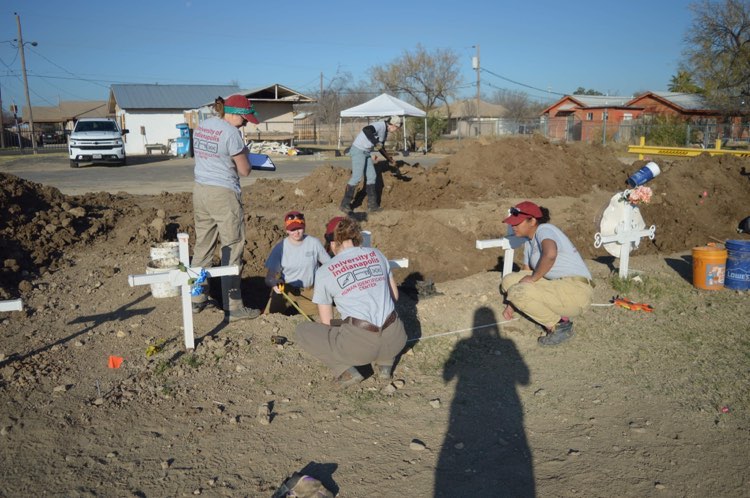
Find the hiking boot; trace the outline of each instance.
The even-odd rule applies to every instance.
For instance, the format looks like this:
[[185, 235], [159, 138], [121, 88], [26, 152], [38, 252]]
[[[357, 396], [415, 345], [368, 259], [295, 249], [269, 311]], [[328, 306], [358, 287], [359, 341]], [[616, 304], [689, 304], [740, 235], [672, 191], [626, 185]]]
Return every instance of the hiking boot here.
[[562, 321], [555, 325], [555, 328], [545, 336], [539, 338], [538, 341], [542, 346], [550, 346], [557, 345], [571, 338], [574, 334], [572, 321], [568, 320], [566, 321]]
[[256, 318], [261, 314], [260, 310], [246, 307], [243, 307], [238, 309], [226, 312], [226, 320], [229, 322], [233, 322], [248, 319], [252, 319]]
[[363, 377], [355, 367], [350, 367], [345, 371], [338, 377], [337, 377], [335, 382], [341, 387], [348, 387], [360, 383], [365, 379]]
[[377, 374], [378, 379], [383, 380], [390, 380], [392, 376], [392, 366], [386, 365], [376, 365], [375, 370]]

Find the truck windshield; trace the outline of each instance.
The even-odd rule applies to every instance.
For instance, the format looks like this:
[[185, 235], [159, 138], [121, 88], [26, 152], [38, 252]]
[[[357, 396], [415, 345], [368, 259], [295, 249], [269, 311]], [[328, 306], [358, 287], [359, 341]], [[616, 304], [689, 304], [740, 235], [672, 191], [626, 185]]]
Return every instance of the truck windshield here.
[[114, 122], [108, 121], [86, 121], [84, 122], [79, 122], [76, 127], [76, 131], [82, 132], [99, 131], [105, 131], [112, 132], [117, 131]]

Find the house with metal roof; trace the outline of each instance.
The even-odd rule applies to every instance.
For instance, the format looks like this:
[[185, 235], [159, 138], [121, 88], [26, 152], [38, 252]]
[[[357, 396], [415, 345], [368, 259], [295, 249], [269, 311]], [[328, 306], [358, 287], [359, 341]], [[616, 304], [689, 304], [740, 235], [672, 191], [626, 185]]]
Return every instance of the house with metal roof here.
[[611, 136], [623, 129], [622, 124], [648, 116], [674, 116], [681, 119], [699, 122], [711, 121], [716, 122], [722, 118], [718, 111], [710, 109], [701, 95], [682, 93], [649, 91], [635, 97], [580, 95], [567, 95], [545, 109], [541, 113], [542, 122], [549, 138], [573, 141], [590, 141], [603, 135]]
[[252, 90], [241, 90], [237, 85], [170, 85], [148, 84], [117, 84], [111, 86], [108, 109], [116, 118], [122, 128], [131, 131], [126, 137], [126, 154], [144, 154], [163, 145], [162, 151], [166, 151], [172, 141], [180, 135], [175, 125], [187, 123], [191, 129], [196, 128], [201, 119], [213, 114], [212, 106], [218, 96], [225, 98], [234, 94], [243, 94], [252, 101], [259, 115], [260, 123], [256, 125], [250, 123], [242, 130], [247, 139], [289, 134], [293, 133], [293, 105], [297, 103], [315, 102], [314, 100], [295, 91], [277, 84]]
[[430, 113], [446, 119], [448, 123], [447, 134], [462, 137], [488, 134], [499, 135], [513, 132], [505, 129], [505, 117], [508, 111], [504, 106], [480, 100], [477, 113], [477, 99], [467, 99], [452, 102], [436, 109]]
[[160, 146], [162, 153], [167, 153], [169, 144], [180, 135], [176, 125], [187, 122], [185, 112], [195, 108], [208, 101], [212, 101], [218, 97], [225, 97], [241, 92], [237, 85], [171, 85], [149, 84], [115, 84], [110, 87], [109, 98], [107, 104], [108, 112], [116, 118], [121, 128], [130, 130], [126, 137], [126, 154], [131, 155], [145, 154]]

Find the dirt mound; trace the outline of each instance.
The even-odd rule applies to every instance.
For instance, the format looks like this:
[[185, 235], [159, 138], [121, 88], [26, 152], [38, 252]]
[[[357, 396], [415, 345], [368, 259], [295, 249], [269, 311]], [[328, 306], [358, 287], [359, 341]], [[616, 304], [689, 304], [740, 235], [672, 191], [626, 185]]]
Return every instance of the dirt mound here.
[[[0, 205], [2, 209], [0, 219], [0, 252], [3, 256], [3, 264], [0, 270], [0, 293], [8, 297], [7, 289], [20, 285], [22, 291], [28, 287], [28, 283], [22, 284], [25, 280], [45, 271], [56, 269], [64, 255], [66, 248], [72, 245], [89, 242], [109, 231], [118, 219], [117, 211], [106, 206], [106, 202], [84, 204], [62, 194], [57, 189], [26, 181], [12, 175], [0, 174]], [[103, 202], [108, 194], [98, 194]]]
[[[612, 195], [625, 188], [625, 179], [647, 161], [634, 161], [627, 166], [606, 148], [584, 144], [553, 144], [541, 137], [464, 141], [455, 153], [429, 169], [420, 166], [418, 155], [400, 162], [397, 169], [379, 161], [382, 213], [370, 217], [362, 213], [363, 191], [355, 197], [356, 217], [375, 234], [377, 246], [393, 257], [410, 258], [410, 271], [441, 282], [499, 267], [499, 252], [475, 250], [475, 240], [505, 235], [506, 227], [501, 223], [510, 205], [527, 197], [550, 209], [552, 220], [568, 234], [586, 259], [606, 255], [603, 249], [593, 249], [598, 218]], [[114, 248], [148, 252], [142, 247], [163, 240], [173, 240], [181, 230], [193, 237], [192, 202], [190, 193], [143, 196], [100, 193], [65, 197], [58, 190], [2, 174], [0, 233], [4, 261], [0, 274], [0, 288], [6, 297], [19, 294], [19, 282], [57, 266], [70, 249], [105, 236]], [[675, 253], [710, 241], [737, 237], [735, 228], [739, 220], [750, 214], [741, 208], [750, 195], [747, 159], [705, 154], [692, 159], [658, 160], [663, 173], [648, 184], [655, 191], [652, 203], [641, 208], [646, 224], [656, 224], [656, 240], [642, 242], [638, 254]], [[273, 244], [284, 236], [280, 218], [289, 209], [300, 209], [308, 215], [308, 233], [321, 238], [325, 222], [336, 213], [349, 173], [346, 168], [322, 166], [297, 183], [262, 179], [243, 190], [247, 236], [243, 277], [264, 275], [263, 264]]]

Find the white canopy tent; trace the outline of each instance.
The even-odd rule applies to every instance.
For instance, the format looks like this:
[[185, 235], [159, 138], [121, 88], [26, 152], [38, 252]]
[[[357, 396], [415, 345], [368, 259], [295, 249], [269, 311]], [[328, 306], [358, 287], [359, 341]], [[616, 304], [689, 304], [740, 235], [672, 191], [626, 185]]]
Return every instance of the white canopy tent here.
[[[425, 139], [424, 150], [427, 150], [427, 113], [410, 104], [390, 95], [384, 93], [371, 100], [357, 106], [341, 111], [340, 116], [338, 134], [338, 147], [341, 148], [341, 129], [343, 117], [371, 117], [392, 116], [396, 115], [405, 117], [407, 116], [420, 117], [424, 117], [424, 135]], [[404, 146], [404, 150], [406, 150], [406, 125], [404, 120], [403, 136]]]

